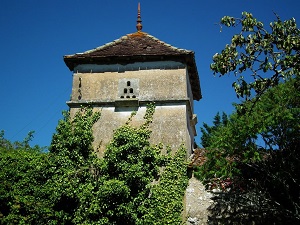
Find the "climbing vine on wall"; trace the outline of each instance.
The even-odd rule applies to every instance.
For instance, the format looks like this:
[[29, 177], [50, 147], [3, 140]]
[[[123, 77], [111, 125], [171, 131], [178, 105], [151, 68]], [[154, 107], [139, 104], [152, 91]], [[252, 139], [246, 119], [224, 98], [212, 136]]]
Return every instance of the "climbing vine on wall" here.
[[186, 159], [186, 148], [182, 145], [174, 155], [167, 155], [165, 159], [167, 159], [166, 167], [165, 168], [161, 175], [159, 182], [151, 188], [150, 196], [144, 201], [143, 209], [145, 212], [141, 220], [139, 220], [137, 224], [150, 224], [148, 225], [157, 224], [181, 224], [183, 220], [183, 196], [188, 184], [187, 168]]

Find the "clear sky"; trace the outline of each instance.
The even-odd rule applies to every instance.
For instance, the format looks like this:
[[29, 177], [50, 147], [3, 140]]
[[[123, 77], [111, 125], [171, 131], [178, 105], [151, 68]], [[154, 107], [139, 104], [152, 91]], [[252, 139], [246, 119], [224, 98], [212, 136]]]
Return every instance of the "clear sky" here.
[[[49, 145], [58, 121], [62, 117], [61, 112], [68, 109], [65, 103], [70, 98], [72, 83], [72, 74], [64, 64], [63, 56], [89, 50], [119, 38], [124, 35], [136, 31], [137, 1], [131, 0], [0, 0], [0, 7], [0, 86], [1, 105], [0, 110], [0, 130], [5, 130], [5, 137], [10, 140], [23, 140], [29, 131], [35, 130], [35, 137], [32, 143], [44, 146]], [[220, 33], [220, 27], [216, 24], [225, 15], [240, 17], [243, 11], [251, 12], [256, 17], [267, 25], [275, 19], [274, 11], [284, 20], [294, 17], [300, 26], [300, 0], [211, 0], [207, 1], [195, 0], [140, 0], [143, 31], [148, 33], [176, 47], [195, 51], [196, 58], [203, 98], [200, 102], [195, 102], [195, 112], [198, 116], [198, 136], [195, 141], [199, 144], [200, 128], [203, 122], [211, 123], [214, 116], [218, 111], [224, 111], [229, 114], [233, 111], [232, 103], [238, 101], [231, 86], [234, 76], [228, 76], [220, 78], [214, 77], [209, 67], [213, 55], [221, 50], [230, 39], [234, 32], [225, 28]]]

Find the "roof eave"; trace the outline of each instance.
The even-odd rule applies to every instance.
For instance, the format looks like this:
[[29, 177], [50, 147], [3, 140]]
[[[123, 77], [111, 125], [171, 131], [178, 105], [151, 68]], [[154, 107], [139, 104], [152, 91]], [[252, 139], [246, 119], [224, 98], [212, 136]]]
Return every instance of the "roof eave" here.
[[98, 64], [127, 64], [136, 62], [157, 61], [164, 61], [168, 60], [179, 61], [185, 63], [186, 63], [191, 60], [189, 59], [194, 57], [193, 51], [191, 54], [181, 54], [173, 55], [175, 54], [169, 55], [147, 55], [149, 54], [141, 55], [122, 55], [100, 56], [89, 56], [77, 54], [73, 55], [68, 55], [64, 56], [64, 61], [67, 66], [70, 70], [71, 71], [73, 71], [75, 66], [81, 64], [91, 64], [89, 63]]

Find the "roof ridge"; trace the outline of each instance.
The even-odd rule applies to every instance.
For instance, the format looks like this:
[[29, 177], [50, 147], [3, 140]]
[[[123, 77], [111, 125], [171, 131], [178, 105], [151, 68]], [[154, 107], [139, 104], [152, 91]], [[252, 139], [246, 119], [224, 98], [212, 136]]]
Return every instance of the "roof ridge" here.
[[182, 53], [195, 53], [191, 50], [188, 50], [176, 47], [163, 41], [162, 41], [156, 37], [145, 32], [139, 31], [137, 31], [137, 32], [124, 35], [119, 38], [105, 44], [90, 50], [83, 52], [74, 54], [76, 55], [89, 54], [99, 50], [101, 50], [108, 47], [113, 46], [119, 43], [128, 38], [138, 36], [146, 36], [152, 39], [165, 46], [170, 48], [175, 51]]
[[174, 50], [184, 51], [186, 53], [190, 53], [194, 52], [192, 50], [188, 50], [180, 48], [177, 47], [167, 43], [159, 39], [152, 35], [146, 33], [148, 37], [149, 37], [155, 40], [160, 42], [162, 44], [173, 49]]
[[119, 38], [105, 44], [92, 49], [86, 51], [81, 53], [76, 53], [76, 55], [85, 54], [91, 53], [104, 48], [107, 47], [109, 47], [113, 45], [122, 42], [120, 41], [127, 38], [127, 35], [123, 35], [125, 36], [122, 36]]

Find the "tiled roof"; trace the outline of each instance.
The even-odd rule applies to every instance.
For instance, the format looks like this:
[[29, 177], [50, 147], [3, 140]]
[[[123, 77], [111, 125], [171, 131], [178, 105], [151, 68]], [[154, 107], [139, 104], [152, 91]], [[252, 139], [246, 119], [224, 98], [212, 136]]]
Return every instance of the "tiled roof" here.
[[193, 155], [192, 153], [192, 158], [188, 166], [188, 167], [192, 168], [198, 166], [202, 166], [207, 160], [207, 155], [206, 157], [207, 150], [203, 148], [196, 148], [194, 151]]
[[134, 33], [123, 36], [116, 40], [91, 50], [85, 52], [72, 55], [68, 55], [64, 56], [64, 61], [72, 72], [76, 65], [83, 64], [99, 64], [128, 63], [150, 61], [173, 60], [182, 62], [187, 64], [188, 69], [190, 76], [190, 81], [192, 85], [192, 89], [195, 100], [201, 100], [201, 95], [199, 79], [194, 57], [194, 52], [189, 50], [182, 49], [174, 47], [144, 32], [139, 31]]
[[143, 32], [138, 32], [126, 35], [116, 40], [91, 50], [82, 53], [78, 53], [74, 55], [66, 56], [67, 57], [98, 57], [121, 56], [146, 55], [170, 55], [189, 54], [193, 54], [193, 52], [188, 50], [180, 49], [172, 46], [158, 39], [153, 36]]

